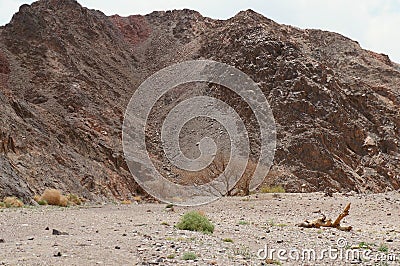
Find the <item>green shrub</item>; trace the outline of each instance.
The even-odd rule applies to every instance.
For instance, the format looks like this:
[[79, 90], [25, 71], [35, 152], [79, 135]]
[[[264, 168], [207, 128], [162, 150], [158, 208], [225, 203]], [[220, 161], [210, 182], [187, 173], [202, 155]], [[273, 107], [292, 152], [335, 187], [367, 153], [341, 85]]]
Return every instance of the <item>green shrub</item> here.
[[197, 231], [205, 233], [213, 233], [214, 229], [214, 225], [210, 222], [206, 216], [201, 214], [197, 211], [192, 211], [183, 215], [180, 222], [176, 225], [177, 228], [182, 230]]
[[233, 243], [233, 240], [230, 238], [225, 238], [224, 237], [223, 242], [226, 242]]
[[280, 185], [276, 186], [265, 186], [261, 188], [260, 192], [263, 193], [284, 193], [286, 192], [284, 188]]
[[191, 252], [185, 252], [182, 257], [183, 260], [195, 260], [197, 257], [195, 253]]
[[374, 245], [363, 241], [359, 243], [358, 248], [363, 249], [371, 249], [371, 246]]
[[75, 205], [80, 205], [82, 204], [82, 200], [77, 195], [73, 194], [69, 194], [67, 197], [68, 201]]
[[389, 250], [388, 246], [387, 246], [383, 244], [379, 246], [378, 251], [382, 252], [387, 253]]
[[45, 200], [39, 200], [36, 202], [40, 205], [48, 205], [47, 201]]

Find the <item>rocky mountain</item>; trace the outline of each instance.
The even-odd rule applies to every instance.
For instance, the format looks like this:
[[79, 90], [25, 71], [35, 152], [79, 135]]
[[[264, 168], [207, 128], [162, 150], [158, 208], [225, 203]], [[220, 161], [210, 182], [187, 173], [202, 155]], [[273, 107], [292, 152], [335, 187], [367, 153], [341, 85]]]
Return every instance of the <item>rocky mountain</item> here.
[[[399, 148], [400, 124], [400, 67], [386, 56], [362, 49], [357, 42], [335, 33], [318, 30], [304, 30], [277, 23], [250, 10], [244, 11], [227, 20], [213, 20], [191, 10], [177, 10], [125, 17], [116, 15], [108, 17], [99, 11], [86, 9], [74, 0], [40, 0], [30, 5], [23, 5], [8, 24], [0, 28], [0, 196], [16, 195], [27, 201], [46, 187], [54, 187], [66, 192], [72, 192], [93, 200], [108, 198], [122, 199], [143, 193], [128, 171], [122, 152], [121, 133], [125, 109], [135, 89], [149, 76], [158, 70], [177, 62], [194, 59], [210, 59], [231, 65], [245, 72], [259, 85], [269, 102], [275, 117], [277, 128], [277, 148], [273, 165], [265, 180], [265, 184], [282, 184], [287, 191], [340, 191], [375, 192], [400, 188], [400, 157]], [[253, 138], [253, 145], [257, 151], [257, 127], [253, 125], [251, 113], [246, 113], [232, 93], [223, 88], [210, 87], [204, 94], [215, 96], [234, 106], [245, 120]], [[167, 172], [172, 170], [164, 164], [162, 150], [157, 138], [157, 117], [165, 111], [155, 109], [148, 138], [148, 147], [160, 168]], [[188, 97], [190, 90], [183, 88], [176, 96]], [[164, 105], [174, 105], [178, 97]]]

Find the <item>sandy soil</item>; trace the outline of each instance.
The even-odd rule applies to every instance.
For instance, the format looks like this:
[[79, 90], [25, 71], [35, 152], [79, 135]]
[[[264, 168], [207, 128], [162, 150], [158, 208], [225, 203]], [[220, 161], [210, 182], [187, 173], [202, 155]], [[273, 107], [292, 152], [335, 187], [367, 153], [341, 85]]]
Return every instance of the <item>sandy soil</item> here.
[[[302, 194], [257, 194], [246, 197], [238, 197], [224, 198], [214, 203], [198, 207], [175, 207], [173, 211], [168, 211], [165, 204], [148, 203], [125, 205], [108, 204], [104, 205], [62, 208], [58, 207], [31, 207], [19, 209], [2, 209], [0, 213], [0, 265], [264, 265], [271, 262], [283, 265], [347, 265], [351, 264], [368, 265], [400, 265], [400, 192], [389, 192], [384, 194], [352, 195], [334, 194], [333, 197], [325, 197], [322, 193]], [[344, 232], [333, 229], [303, 229], [296, 226], [297, 223], [316, 216], [313, 212], [320, 210], [332, 219], [336, 217], [348, 201], [352, 203], [349, 216], [344, 219], [343, 225], [351, 225], [355, 228], [350, 232]], [[180, 216], [193, 208], [203, 210], [216, 226], [213, 235], [175, 229], [174, 225], [180, 220]], [[258, 251], [266, 248], [270, 259], [272, 249], [287, 251], [279, 257], [277, 253], [273, 253], [273, 260], [265, 259], [265, 252]], [[194, 252], [198, 257], [194, 260], [182, 260], [185, 252]], [[53, 235], [53, 228], [68, 234], [62, 235]], [[316, 258], [308, 258], [309, 250], [315, 250]], [[352, 259], [352, 254], [363, 256], [361, 261]], [[234, 242], [226, 242], [227, 237]]]

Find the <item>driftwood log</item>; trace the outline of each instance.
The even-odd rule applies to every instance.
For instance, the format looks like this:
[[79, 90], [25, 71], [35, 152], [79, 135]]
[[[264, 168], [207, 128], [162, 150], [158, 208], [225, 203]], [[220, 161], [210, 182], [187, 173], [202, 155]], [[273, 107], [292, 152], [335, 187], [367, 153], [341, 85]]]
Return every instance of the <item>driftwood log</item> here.
[[307, 228], [313, 228], [328, 227], [335, 228], [342, 231], [349, 231], [353, 228], [350, 226], [341, 226], [340, 224], [341, 220], [349, 214], [350, 204], [349, 202], [344, 209], [334, 221], [332, 223], [332, 219], [326, 219], [325, 215], [319, 211], [318, 211], [322, 216], [322, 217], [311, 221], [307, 220], [301, 223], [297, 224], [297, 226]]

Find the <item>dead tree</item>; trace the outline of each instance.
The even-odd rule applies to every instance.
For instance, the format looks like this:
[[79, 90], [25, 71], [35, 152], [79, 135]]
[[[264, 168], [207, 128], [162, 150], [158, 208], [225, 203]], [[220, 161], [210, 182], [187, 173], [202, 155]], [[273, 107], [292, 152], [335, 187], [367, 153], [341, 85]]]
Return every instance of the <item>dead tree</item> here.
[[328, 227], [335, 228], [342, 231], [349, 231], [353, 228], [350, 226], [341, 226], [340, 224], [341, 220], [349, 214], [350, 204], [349, 202], [344, 209], [334, 221], [332, 223], [332, 219], [326, 219], [325, 215], [319, 211], [318, 211], [322, 216], [322, 217], [311, 221], [307, 220], [301, 223], [297, 224], [297, 226], [307, 228], [313, 228]]

